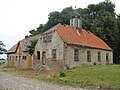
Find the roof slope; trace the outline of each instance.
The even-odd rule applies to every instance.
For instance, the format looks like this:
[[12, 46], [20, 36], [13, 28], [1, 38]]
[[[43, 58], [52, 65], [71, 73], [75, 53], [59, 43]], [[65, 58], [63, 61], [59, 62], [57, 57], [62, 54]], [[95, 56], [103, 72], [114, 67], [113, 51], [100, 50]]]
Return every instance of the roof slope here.
[[89, 31], [87, 31], [83, 29], [76, 29], [68, 25], [62, 25], [60, 23], [56, 30], [59, 35], [64, 42], [70, 44], [75, 44], [84, 46], [88, 46], [89, 47], [103, 49], [108, 50], [112, 50], [103, 40], [99, 38], [95, 35]]
[[39, 33], [38, 35], [37, 35], [30, 37], [27, 38], [22, 40], [20, 43], [20, 44], [22, 47], [22, 51], [28, 51], [27, 45], [28, 46], [31, 42], [31, 41], [35, 40], [39, 40], [38, 39], [40, 35]]
[[11, 53], [15, 52], [18, 44], [15, 44], [14, 46], [7, 51], [7, 53]]
[[22, 49], [22, 51], [27, 51], [28, 50], [27, 46], [31, 43], [31, 41], [35, 40], [39, 40], [38, 39], [40, 35], [40, 34], [30, 37], [28, 37], [20, 41], [11, 48], [9, 49], [7, 53], [15, 53], [17, 49], [18, 45], [21, 45]]

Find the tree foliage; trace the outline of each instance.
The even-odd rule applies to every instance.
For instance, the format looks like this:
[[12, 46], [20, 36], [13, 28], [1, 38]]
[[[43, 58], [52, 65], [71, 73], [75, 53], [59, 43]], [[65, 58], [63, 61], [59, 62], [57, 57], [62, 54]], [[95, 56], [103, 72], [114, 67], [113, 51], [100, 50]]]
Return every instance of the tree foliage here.
[[5, 46], [4, 43], [3, 44], [1, 40], [0, 43], [0, 54], [4, 54], [7, 50], [3, 47]]
[[114, 16], [116, 16], [115, 11], [115, 5], [109, 0], [105, 0], [105, 1], [98, 4], [93, 4], [88, 6], [89, 10], [89, 11], [91, 18], [88, 19], [91, 21], [90, 26], [90, 30], [102, 39], [113, 49], [114, 55], [114, 63], [118, 63], [117, 60], [118, 55], [117, 58], [115, 55], [119, 52], [116, 49], [119, 40], [118, 39], [119, 34], [117, 33], [119, 33], [118, 26], [120, 25], [117, 25], [117, 18]]
[[[114, 54], [114, 63], [120, 63], [120, 46], [119, 48], [120, 42], [120, 15], [117, 15], [115, 12], [115, 4], [109, 0], [106, 0], [97, 4], [91, 4], [86, 8], [80, 8], [76, 9], [79, 14], [81, 15], [82, 21], [83, 22], [82, 27], [87, 30], [89, 30], [105, 41], [113, 50]], [[72, 7], [66, 7], [60, 12], [56, 11], [52, 12], [50, 12], [48, 16], [48, 20], [46, 24], [40, 24], [40, 25], [37, 29], [33, 30], [30, 31], [31, 35], [35, 35], [43, 32], [49, 29], [59, 23], [64, 24], [65, 24], [69, 25], [69, 21], [74, 10]]]
[[33, 55], [35, 48], [36, 43], [37, 45], [37, 40], [33, 40], [33, 42], [32, 40], [28, 46], [27, 44], [28, 52], [32, 57], [32, 53]]

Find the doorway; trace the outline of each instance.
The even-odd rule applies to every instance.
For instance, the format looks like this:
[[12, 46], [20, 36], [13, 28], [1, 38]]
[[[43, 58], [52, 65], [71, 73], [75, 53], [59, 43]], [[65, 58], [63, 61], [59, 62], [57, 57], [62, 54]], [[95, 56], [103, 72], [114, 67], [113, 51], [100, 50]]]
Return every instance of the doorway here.
[[42, 64], [45, 65], [46, 63], [46, 52], [44, 52], [46, 51], [42, 52]]

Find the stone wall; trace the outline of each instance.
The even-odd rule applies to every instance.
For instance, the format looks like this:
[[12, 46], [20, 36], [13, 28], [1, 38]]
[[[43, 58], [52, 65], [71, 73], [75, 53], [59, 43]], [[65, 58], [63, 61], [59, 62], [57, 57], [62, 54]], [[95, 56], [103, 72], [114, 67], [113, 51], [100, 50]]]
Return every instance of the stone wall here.
[[16, 55], [12, 54], [9, 54], [8, 57], [8, 66], [14, 66], [14, 56]]
[[[20, 54], [16, 53], [10, 54], [8, 56], [8, 66], [16, 67], [17, 68], [28, 69], [32, 68], [32, 56], [28, 55], [28, 53], [27, 52], [23, 52]], [[24, 60], [22, 56], [26, 56], [26, 60]], [[17, 55], [17, 60], [16, 58]], [[20, 55], [20, 60], [19, 58]], [[11, 60], [10, 58], [11, 56]]]
[[[99, 49], [84, 47], [75, 45], [69, 45], [67, 48], [66, 61], [66, 65], [70, 68], [84, 65], [88, 65], [101, 64], [103, 65], [108, 64], [112, 64], [113, 62], [113, 52], [112, 51], [108, 51]], [[74, 61], [74, 49], [78, 49], [79, 51], [79, 61]], [[87, 60], [87, 51], [91, 51], [91, 60], [89, 63]], [[101, 54], [101, 60], [99, 63], [98, 58], [98, 52], [102, 53]], [[109, 61], [110, 62], [106, 62], [106, 53], [110, 54], [109, 55], [108, 59]]]
[[[35, 51], [34, 56], [35, 56], [33, 60], [33, 67], [35, 70], [38, 65], [42, 65], [42, 60], [43, 58], [42, 53], [45, 52], [46, 52], [46, 66], [47, 64], [49, 69], [53, 69], [54, 70], [63, 68], [65, 64], [64, 63], [64, 49], [63, 51], [64, 47], [64, 43], [63, 42], [55, 30], [50, 30], [50, 32], [44, 33], [43, 32], [43, 36], [42, 34], [39, 39], [35, 48]], [[51, 36], [52, 34], [52, 38], [50, 42], [43, 42], [43, 38], [45, 37], [46, 34], [46, 36], [50, 34]], [[57, 55], [56, 60], [52, 60], [52, 49], [56, 49], [56, 57]], [[38, 60], [37, 59], [37, 51], [40, 51], [40, 61]]]
[[47, 64], [47, 68], [48, 67], [52, 70], [62, 70], [66, 69], [66, 66], [64, 60], [59, 60], [47, 59], [46, 66]]

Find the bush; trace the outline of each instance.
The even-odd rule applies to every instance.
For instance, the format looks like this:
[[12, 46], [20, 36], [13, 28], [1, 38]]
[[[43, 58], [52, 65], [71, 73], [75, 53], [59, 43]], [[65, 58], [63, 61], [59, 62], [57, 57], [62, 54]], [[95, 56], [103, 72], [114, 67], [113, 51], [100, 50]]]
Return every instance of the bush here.
[[96, 65], [96, 62], [94, 62], [93, 65]]
[[65, 73], [64, 70], [63, 70], [59, 71], [60, 78], [61, 77], [65, 77]]

